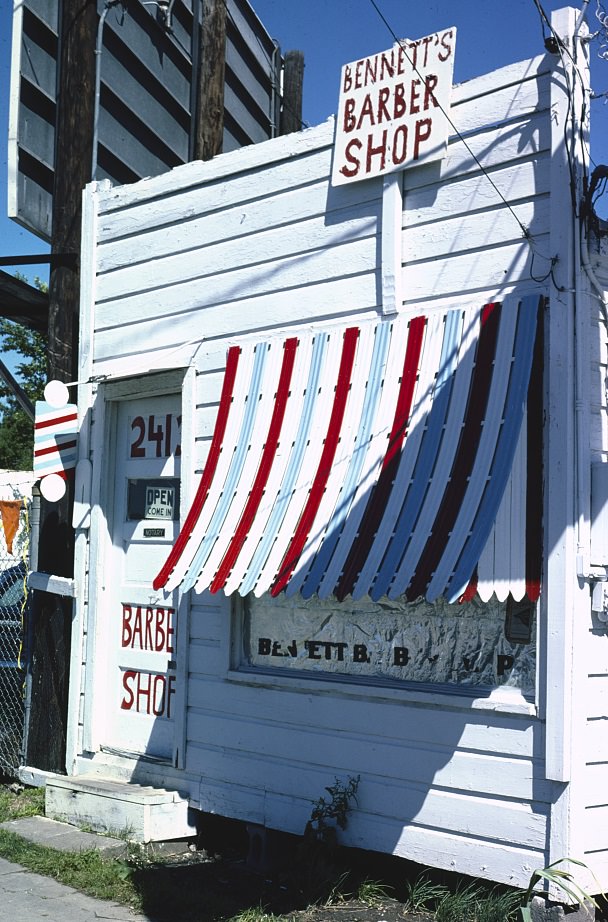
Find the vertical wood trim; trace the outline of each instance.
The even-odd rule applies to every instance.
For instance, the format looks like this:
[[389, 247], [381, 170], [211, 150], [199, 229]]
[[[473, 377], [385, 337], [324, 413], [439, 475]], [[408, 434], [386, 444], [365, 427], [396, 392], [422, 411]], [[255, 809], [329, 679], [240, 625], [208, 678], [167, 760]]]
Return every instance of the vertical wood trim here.
[[104, 464], [108, 446], [115, 444], [115, 433], [110, 430], [104, 386], [97, 393], [94, 405], [95, 422], [90, 450], [93, 469], [91, 496], [91, 521], [89, 547], [89, 568], [88, 585], [89, 599], [93, 601], [88, 611], [85, 660], [87, 666], [84, 678], [83, 750], [93, 752], [98, 750], [103, 734], [107, 710], [106, 703], [94, 694], [97, 674], [107, 673], [106, 662], [107, 649], [98, 641], [99, 623], [103, 616], [99, 602], [100, 593], [103, 587], [107, 552], [110, 543], [110, 524], [106, 510], [111, 510], [113, 505], [113, 480], [110, 476], [110, 465]]
[[[87, 628], [88, 602], [87, 569], [88, 559], [88, 526], [90, 522], [90, 513], [82, 520], [78, 512], [86, 507], [90, 510], [90, 494], [81, 497], [81, 504], [75, 496], [75, 514], [73, 524], [75, 529], [74, 580], [79, 589], [75, 596], [72, 623], [66, 735], [66, 768], [69, 773], [73, 771], [81, 745], [79, 721], [80, 717], [80, 695], [84, 691], [85, 667], [84, 645]], [[97, 219], [98, 199], [96, 195], [96, 186], [91, 185], [83, 191], [82, 200], [81, 264], [80, 285], [80, 328], [81, 332], [78, 361], [78, 379], [84, 381], [90, 377], [92, 369], [93, 317], [96, 275], [94, 269], [97, 259]], [[78, 465], [90, 465], [90, 438], [93, 397], [92, 386], [87, 383], [78, 386], [78, 416], [80, 425], [78, 439]]]
[[399, 171], [384, 177], [383, 184], [381, 234], [381, 244], [382, 314], [394, 313], [401, 309], [403, 301], [402, 284], [403, 273], [402, 269], [403, 199], [403, 171]]
[[[568, 112], [568, 96], [560, 57], [555, 55], [554, 78], [551, 83], [551, 227], [549, 256], [556, 260], [550, 290], [547, 353], [550, 357], [547, 370], [548, 404], [545, 515], [545, 558], [547, 562], [546, 591], [542, 596], [542, 619], [546, 625], [546, 649], [539, 659], [546, 661], [546, 774], [549, 779], [564, 782], [570, 780], [571, 703], [573, 578], [575, 573], [574, 508], [575, 468], [574, 374], [573, 222], [569, 167], [564, 142]], [[575, 11], [566, 9], [553, 17], [553, 25], [560, 36], [571, 37], [574, 27]], [[569, 853], [566, 847], [560, 855]]]
[[[191, 593], [184, 593], [180, 587], [178, 591], [177, 611], [178, 619], [178, 630], [176, 651], [177, 665], [173, 762], [176, 768], [184, 770], [186, 765], [188, 684], [189, 666], [190, 638]], [[181, 501], [185, 509], [187, 498], [194, 494], [194, 479], [196, 443], [196, 402], [197, 376], [195, 367], [191, 365], [185, 375], [181, 395], [181, 412], [182, 416], [181, 443], [182, 456], [180, 469], [181, 487]]]

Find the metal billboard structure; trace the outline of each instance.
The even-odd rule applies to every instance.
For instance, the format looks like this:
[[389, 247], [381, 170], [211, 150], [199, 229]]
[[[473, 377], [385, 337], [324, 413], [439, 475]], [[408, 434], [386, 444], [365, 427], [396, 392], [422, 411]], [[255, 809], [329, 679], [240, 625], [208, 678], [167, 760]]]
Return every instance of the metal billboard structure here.
[[[129, 0], [111, 6], [103, 0], [98, 0], [98, 15], [105, 14], [100, 60], [100, 83], [96, 179], [108, 178], [117, 185], [159, 174], [192, 159], [199, 55], [198, 29], [194, 25], [201, 22], [203, 0], [160, 0], [156, 2]], [[59, 0], [14, 0], [8, 157], [9, 167], [8, 215], [43, 239], [50, 240], [51, 230], [57, 95], [58, 21]], [[272, 138], [277, 132], [280, 104], [281, 55], [277, 45], [270, 37], [247, 0], [226, 0], [227, 10], [223, 151]]]

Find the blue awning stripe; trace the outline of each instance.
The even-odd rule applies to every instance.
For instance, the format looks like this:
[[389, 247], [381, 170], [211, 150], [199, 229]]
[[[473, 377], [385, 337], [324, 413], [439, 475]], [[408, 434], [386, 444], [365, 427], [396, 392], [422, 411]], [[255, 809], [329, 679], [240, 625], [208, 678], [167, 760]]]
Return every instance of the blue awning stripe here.
[[[490, 539], [495, 552], [484, 555], [483, 587], [505, 584], [503, 547], [525, 546], [528, 533], [538, 539], [540, 524], [529, 525], [525, 516], [501, 514], [501, 533], [492, 530], [508, 483], [515, 509], [538, 509], [526, 500], [526, 478], [509, 481], [525, 410], [540, 301], [537, 294], [507, 297], [502, 305], [435, 311], [425, 316], [384, 319], [346, 331], [345, 327], [290, 333], [291, 383], [281, 384], [282, 406], [277, 393], [286, 337], [276, 336], [263, 343], [241, 342], [231, 403], [224, 403], [220, 450], [207, 474], [209, 488], [188, 515], [189, 531], [164, 569], [162, 585], [242, 594], [284, 591], [305, 597], [397, 597], [457, 600], [463, 594]], [[347, 388], [336, 379], [347, 340], [350, 344], [352, 373]], [[521, 598], [526, 575], [519, 572], [506, 579]], [[332, 433], [331, 469], [321, 470], [328, 452], [322, 448]], [[340, 413], [331, 411], [341, 389]], [[518, 449], [525, 467], [526, 441]]]

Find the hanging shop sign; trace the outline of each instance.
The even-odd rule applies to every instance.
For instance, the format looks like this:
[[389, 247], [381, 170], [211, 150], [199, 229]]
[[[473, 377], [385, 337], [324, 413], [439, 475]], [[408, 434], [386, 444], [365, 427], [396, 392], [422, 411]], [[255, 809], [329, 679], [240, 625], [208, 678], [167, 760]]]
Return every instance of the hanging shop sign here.
[[439, 159], [444, 156], [447, 144], [456, 34], [456, 28], [450, 28], [415, 41], [404, 40], [388, 50], [346, 65], [342, 68], [332, 176], [333, 185], [338, 185], [369, 178]]

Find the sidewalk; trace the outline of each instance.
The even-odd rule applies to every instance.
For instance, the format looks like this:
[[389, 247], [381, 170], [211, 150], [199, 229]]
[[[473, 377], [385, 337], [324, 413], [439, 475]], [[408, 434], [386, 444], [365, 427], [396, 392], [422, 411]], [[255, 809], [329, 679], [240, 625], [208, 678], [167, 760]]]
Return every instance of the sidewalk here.
[[[0, 922], [90, 922], [94, 920], [111, 920], [115, 922], [169, 922], [160, 918], [133, 912], [122, 904], [94, 898], [45, 876], [30, 871], [18, 865], [0, 858]], [[80, 831], [69, 825], [37, 816], [14, 820], [1, 824], [1, 828], [17, 833], [27, 840], [65, 851], [78, 851], [94, 847], [108, 854], [119, 854], [124, 848], [124, 842], [108, 837]]]
[[117, 903], [94, 899], [80, 892], [59, 883], [48, 877], [36, 874], [0, 858], [0, 922], [37, 922], [42, 919], [46, 922], [91, 922], [91, 920], [112, 920], [112, 922], [162, 922], [150, 916], [131, 912], [128, 908]]

